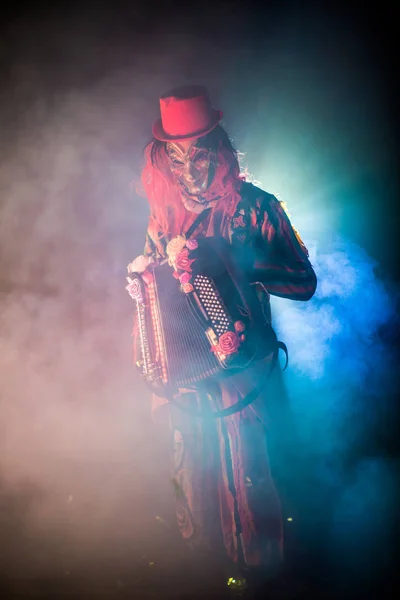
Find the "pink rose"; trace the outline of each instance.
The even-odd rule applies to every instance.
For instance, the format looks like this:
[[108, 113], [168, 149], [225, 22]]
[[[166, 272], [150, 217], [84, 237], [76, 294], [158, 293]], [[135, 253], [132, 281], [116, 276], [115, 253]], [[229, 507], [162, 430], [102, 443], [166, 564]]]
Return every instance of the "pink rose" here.
[[190, 282], [191, 278], [191, 276], [189, 272], [185, 272], [179, 276], [179, 280], [181, 284], [185, 284]]
[[241, 321], [239, 320], [234, 323], [234, 327], [236, 332], [241, 333], [245, 330], [245, 324]]
[[223, 354], [228, 355], [232, 354], [238, 350], [240, 343], [239, 339], [236, 333], [228, 331], [220, 336], [218, 345], [219, 349]]
[[190, 251], [195, 250], [198, 246], [198, 242], [194, 239], [188, 239], [186, 242], [186, 246]]
[[191, 271], [191, 265], [193, 261], [189, 259], [189, 250], [185, 247], [176, 257], [174, 263], [176, 269], [178, 270]]

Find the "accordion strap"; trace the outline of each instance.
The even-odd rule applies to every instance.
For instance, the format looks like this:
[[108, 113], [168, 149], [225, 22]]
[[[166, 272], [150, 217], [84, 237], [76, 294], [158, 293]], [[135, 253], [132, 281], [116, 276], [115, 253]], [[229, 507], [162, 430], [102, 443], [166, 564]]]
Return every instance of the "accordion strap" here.
[[205, 209], [199, 214], [198, 215], [195, 220], [186, 232], [185, 236], [187, 239], [191, 237], [197, 228], [206, 217], [208, 216], [211, 211], [211, 207]]
[[167, 397], [168, 400], [173, 406], [195, 418], [206, 419], [217, 419], [226, 417], [241, 411], [255, 401], [260, 395], [267, 383], [277, 363], [278, 359], [279, 349], [283, 350], [286, 356], [286, 363], [283, 369], [284, 371], [288, 365], [288, 353], [286, 345], [282, 342], [278, 340], [276, 349], [273, 354], [271, 362], [266, 376], [262, 381], [260, 385], [255, 387], [252, 391], [240, 400], [231, 406], [220, 410], [204, 413], [195, 410], [183, 405], [178, 401], [171, 397]]

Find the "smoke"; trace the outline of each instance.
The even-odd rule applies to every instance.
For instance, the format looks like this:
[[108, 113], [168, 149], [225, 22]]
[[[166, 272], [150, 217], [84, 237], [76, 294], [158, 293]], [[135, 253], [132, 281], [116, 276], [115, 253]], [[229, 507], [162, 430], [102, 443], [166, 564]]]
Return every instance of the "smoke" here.
[[309, 303], [297, 303], [273, 298], [276, 327], [280, 337], [288, 343], [290, 363], [285, 379], [291, 412], [297, 437], [287, 442], [297, 456], [297, 461], [287, 468], [290, 477], [299, 479], [297, 494], [305, 504], [304, 514], [310, 514], [319, 531], [315, 532], [309, 521], [306, 536], [318, 535], [323, 538], [331, 563], [341, 574], [337, 581], [343, 586], [356, 576], [371, 580], [390, 564], [390, 534], [395, 502], [395, 485], [397, 466], [380, 443], [384, 437], [394, 435], [397, 352], [393, 344], [393, 332], [398, 324], [397, 308], [399, 295], [398, 288], [380, 277], [378, 265], [363, 249], [351, 241], [338, 237], [330, 241], [308, 242], [310, 258], [318, 277], [318, 287], [314, 298]]
[[[142, 128], [144, 97], [132, 91], [133, 73], [119, 69], [85, 89], [54, 84], [54, 74], [25, 57], [26, 64], [12, 69], [8, 97], [2, 98], [13, 118], [4, 120], [4, 130], [10, 141], [4, 152], [0, 170], [1, 204], [0, 237], [1, 270], [0, 275], [0, 360], [1, 382], [0, 413], [0, 463], [1, 509], [10, 523], [2, 530], [1, 571], [11, 574], [54, 571], [59, 574], [102, 556], [126, 550], [131, 560], [146, 553], [148, 535], [160, 503], [153, 488], [162, 494], [168, 477], [162, 470], [151, 422], [148, 393], [134, 377], [131, 347], [132, 305], [124, 289], [125, 265], [142, 250], [147, 213], [145, 206], [129, 194], [130, 181], [136, 176], [132, 164], [140, 165], [140, 152], [146, 140]], [[150, 109], [146, 122], [151, 123]]]
[[[131, 362], [131, 302], [124, 289], [125, 265], [141, 252], [148, 213], [144, 202], [130, 195], [130, 183], [140, 175], [141, 150], [147, 141], [161, 92], [183, 83], [206, 83], [216, 105], [224, 108], [227, 128], [250, 158], [250, 171], [267, 146], [269, 178], [265, 189], [281, 187], [289, 197], [295, 187], [307, 198], [311, 188], [320, 189], [327, 170], [319, 160], [321, 136], [326, 146], [327, 163], [331, 159], [325, 120], [316, 116], [326, 97], [335, 97], [334, 85], [323, 88], [324, 68], [308, 69], [314, 49], [303, 56], [288, 24], [285, 35], [295, 41], [293, 50], [281, 42], [280, 27], [265, 36], [266, 47], [242, 43], [249, 24], [241, 9], [236, 15], [224, 6], [214, 8], [212, 21], [201, 6], [192, 31], [182, 14], [144, 35], [137, 12], [132, 7], [134, 34], [121, 16], [71, 19], [34, 18], [14, 23], [4, 38], [11, 56], [1, 91], [0, 200], [0, 512], [3, 516], [0, 570], [5, 573], [68, 571], [102, 556], [122, 564], [167, 547], [154, 517], [168, 508], [170, 494], [163, 454], [152, 427], [147, 391], [134, 375]], [[378, 276], [376, 265], [364, 250], [347, 239], [310, 245], [311, 257], [319, 278], [318, 292], [310, 304], [274, 301], [277, 330], [289, 346], [290, 367], [286, 375], [290, 404], [304, 453], [321, 457], [315, 478], [341, 489], [334, 524], [348, 511], [361, 509], [360, 496], [383, 478], [389, 495], [392, 470], [386, 462], [356, 463], [357, 478], [349, 484], [343, 465], [389, 405], [393, 384], [391, 373], [394, 357], [380, 332], [394, 314], [393, 293]], [[357, 112], [368, 96], [353, 94]], [[364, 497], [365, 511], [375, 501], [372, 493]], [[204, 35], [206, 22], [215, 28], [215, 36]], [[178, 558], [178, 547], [164, 555]], [[362, 146], [368, 148], [363, 122]], [[350, 140], [359, 139], [356, 125]], [[305, 168], [303, 158], [307, 149], [309, 159]], [[347, 59], [344, 44], [336, 42]]]
[[[358, 414], [361, 420], [355, 420], [353, 436], [358, 427], [363, 427], [367, 419], [374, 419], [386, 398], [394, 392], [395, 357], [394, 350], [383, 335], [385, 325], [396, 320], [396, 303], [398, 292], [394, 293], [377, 274], [377, 264], [362, 248], [348, 240], [338, 238], [330, 242], [309, 244], [310, 258], [318, 276], [318, 286], [314, 298], [308, 303], [298, 303], [277, 299], [273, 300], [276, 316], [276, 325], [281, 337], [289, 343], [290, 368], [287, 374], [287, 384], [292, 397], [292, 406], [299, 419], [304, 435], [310, 436], [311, 443], [330, 449], [330, 444], [344, 446], [349, 442], [333, 433], [332, 427], [342, 422], [346, 416]], [[315, 431], [319, 432], [315, 439]]]
[[[0, 576], [41, 575], [75, 573], [104, 560], [107, 568], [154, 562], [163, 553], [163, 563], [179, 560], [181, 545], [174, 544], [174, 536], [163, 524], [162, 515], [170, 514], [173, 500], [166, 455], [152, 424], [148, 391], [135, 375], [132, 363], [131, 336], [133, 307], [125, 289], [126, 265], [142, 251], [148, 211], [145, 201], [130, 192], [140, 173], [142, 149], [148, 141], [160, 94], [179, 84], [204, 82], [213, 94], [218, 76], [230, 61], [232, 43], [220, 48], [220, 40], [210, 41], [199, 32], [175, 34], [148, 14], [153, 26], [152, 33], [140, 30], [148, 12], [132, 10], [126, 21], [112, 9], [103, 14], [97, 7], [95, 19], [84, 14], [63, 19], [40, 14], [12, 22], [4, 36], [4, 85], [0, 91], [2, 142], [0, 146], [0, 361], [1, 383], [0, 410], [0, 511], [1, 517]], [[212, 64], [203, 57], [213, 56]]]

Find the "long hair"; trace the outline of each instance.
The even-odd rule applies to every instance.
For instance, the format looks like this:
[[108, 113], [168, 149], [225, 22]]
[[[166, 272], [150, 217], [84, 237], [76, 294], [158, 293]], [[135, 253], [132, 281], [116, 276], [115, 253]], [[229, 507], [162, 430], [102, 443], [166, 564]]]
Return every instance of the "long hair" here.
[[[174, 236], [180, 233], [185, 220], [186, 213], [181, 197], [181, 188], [171, 172], [166, 151], [166, 143], [153, 139], [144, 149], [145, 163], [141, 177], [142, 189], [148, 200], [150, 206], [149, 233], [155, 242], [161, 238]], [[225, 217], [232, 217], [240, 198], [239, 191], [243, 179], [240, 175], [238, 154], [224, 129], [218, 125], [215, 129], [201, 139], [202, 146], [208, 148], [216, 154], [216, 168], [213, 181], [203, 196], [206, 201], [216, 201], [211, 204], [213, 212], [220, 212]]]

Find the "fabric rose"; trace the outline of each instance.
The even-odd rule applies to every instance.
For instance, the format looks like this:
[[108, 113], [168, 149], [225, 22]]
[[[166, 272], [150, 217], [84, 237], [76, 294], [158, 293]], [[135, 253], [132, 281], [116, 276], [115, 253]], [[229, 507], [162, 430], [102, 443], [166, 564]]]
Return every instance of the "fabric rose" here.
[[166, 250], [167, 255], [168, 255], [170, 261], [174, 261], [175, 257], [179, 254], [184, 247], [186, 243], [186, 238], [183, 236], [179, 235], [171, 240], [170, 241], [167, 245]]
[[138, 302], [142, 301], [142, 293], [140, 285], [139, 280], [136, 278], [128, 284], [125, 288], [128, 292], [130, 296], [133, 300], [140, 301]]
[[241, 321], [239, 320], [234, 323], [234, 327], [236, 332], [241, 333], [245, 330], [245, 324]]
[[186, 247], [191, 251], [196, 249], [197, 247], [198, 249], [198, 242], [194, 239], [188, 239], [186, 242]]
[[152, 257], [141, 255], [134, 259], [134, 261], [129, 264], [127, 268], [129, 274], [134, 273], [140, 273], [144, 272], [147, 268], [153, 261]]
[[238, 350], [240, 343], [239, 339], [236, 333], [230, 331], [226, 331], [228, 332], [223, 333], [219, 339], [218, 346], [219, 351], [224, 354], [228, 355], [232, 354]]
[[185, 272], [179, 276], [179, 280], [181, 284], [185, 284], [190, 282], [191, 278], [191, 277], [190, 273], [186, 271], [187, 272]]
[[189, 251], [186, 247], [176, 256], [174, 261], [174, 265], [177, 270], [191, 271], [191, 264], [195, 261], [190, 259], [189, 258]]
[[182, 291], [187, 294], [193, 291], [194, 288], [193, 288], [192, 284], [188, 283], [184, 283], [182, 286]]

